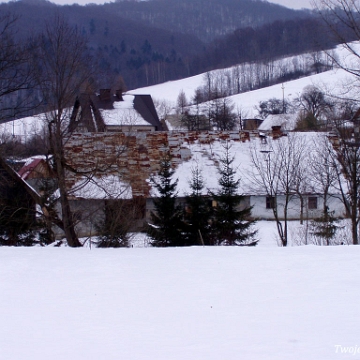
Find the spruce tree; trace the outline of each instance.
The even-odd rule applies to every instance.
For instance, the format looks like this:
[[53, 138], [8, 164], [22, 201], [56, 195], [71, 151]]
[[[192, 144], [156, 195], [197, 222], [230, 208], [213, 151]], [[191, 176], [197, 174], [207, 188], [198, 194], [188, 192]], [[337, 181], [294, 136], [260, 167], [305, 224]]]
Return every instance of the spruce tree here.
[[224, 154], [220, 161], [220, 170], [219, 168], [220, 177], [219, 181], [220, 189], [216, 194], [212, 194], [213, 198], [217, 203], [214, 209], [213, 230], [216, 245], [236, 245], [247, 246], [256, 245], [257, 241], [254, 237], [256, 232], [253, 228], [255, 221], [250, 219], [251, 213], [251, 207], [247, 206], [240, 210], [238, 208], [245, 196], [237, 194], [240, 180], [235, 178], [236, 172], [232, 166], [235, 157], [230, 157], [230, 147], [227, 142], [224, 148]]
[[311, 231], [314, 236], [320, 238], [321, 244], [330, 245], [335, 237], [337, 230], [339, 226], [336, 224], [340, 221], [334, 217], [334, 211], [329, 211], [329, 208], [326, 206], [321, 217], [316, 219], [312, 220], [311, 225]]
[[184, 246], [185, 244], [182, 232], [184, 224], [182, 220], [183, 216], [182, 208], [176, 204], [177, 196], [177, 189], [178, 180], [173, 181], [172, 177], [175, 171], [171, 168], [171, 156], [168, 154], [161, 160], [160, 169], [157, 177], [152, 177], [151, 181], [160, 196], [154, 199], [155, 212], [151, 212], [151, 221], [148, 225], [146, 231], [148, 235], [152, 240], [151, 245], [156, 247], [177, 246]]
[[203, 177], [199, 168], [197, 167], [192, 170], [192, 178], [190, 182], [191, 194], [186, 197], [186, 205], [185, 220], [186, 224], [185, 231], [185, 237], [187, 245], [213, 245], [213, 241], [211, 237], [210, 224], [211, 215], [212, 213], [208, 198], [203, 196], [204, 182]]

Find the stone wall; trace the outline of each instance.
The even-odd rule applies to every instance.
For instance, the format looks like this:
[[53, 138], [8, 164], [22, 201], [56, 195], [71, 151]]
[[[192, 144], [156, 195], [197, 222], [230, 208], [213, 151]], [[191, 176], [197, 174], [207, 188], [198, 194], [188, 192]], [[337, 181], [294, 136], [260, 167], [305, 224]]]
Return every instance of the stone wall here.
[[121, 179], [131, 185], [133, 197], [150, 197], [150, 187], [146, 179], [159, 170], [160, 161], [168, 151], [171, 155], [174, 168], [180, 163], [189, 159], [191, 155], [187, 145], [197, 141], [201, 143], [208, 144], [216, 140], [246, 141], [256, 134], [248, 131], [220, 132], [213, 131], [199, 132], [174, 131], [170, 132], [139, 133], [127, 135], [123, 133], [80, 133], [74, 134], [66, 140], [65, 153], [67, 163], [77, 172], [68, 170], [67, 179], [69, 189], [84, 175], [89, 174], [99, 177], [106, 175], [120, 175]]

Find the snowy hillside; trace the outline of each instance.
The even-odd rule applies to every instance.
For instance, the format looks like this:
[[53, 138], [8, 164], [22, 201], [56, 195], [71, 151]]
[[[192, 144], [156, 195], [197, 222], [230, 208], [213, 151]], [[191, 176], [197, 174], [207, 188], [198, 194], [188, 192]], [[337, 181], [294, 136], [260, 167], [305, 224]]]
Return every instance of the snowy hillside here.
[[[282, 99], [284, 90], [284, 96], [286, 100], [291, 101], [298, 97], [306, 86], [311, 85], [315, 85], [327, 93], [333, 95], [353, 96], [354, 77], [342, 69], [335, 69], [318, 74], [309, 76], [256, 90], [234, 95], [229, 97], [233, 102], [237, 108], [241, 108], [245, 112], [249, 118], [253, 117], [258, 113], [255, 109], [259, 102], [272, 98]], [[138, 94], [149, 94], [155, 99], [160, 101], [165, 100], [172, 106], [176, 106], [177, 97], [182, 90], [185, 94], [187, 99], [191, 100], [194, 95], [196, 89], [204, 85], [205, 78], [205, 74], [199, 74], [199, 75], [179, 80], [133, 90], [129, 93]], [[280, 60], [274, 65], [279, 67], [284, 65], [291, 66], [295, 62], [301, 61], [305, 62], [310, 61], [311, 54], [304, 54], [297, 57], [291, 57]], [[336, 57], [340, 62], [349, 64], [356, 60], [345, 51], [340, 45], [334, 53]], [[217, 72], [231, 71], [232, 68], [213, 71], [216, 77]]]
[[352, 246], [332, 247], [308, 247], [266, 248], [203, 247], [162, 249], [118, 249], [114, 250], [55, 248], [0, 248], [0, 272], [2, 280], [0, 284], [0, 358], [6, 360], [86, 360], [131, 360], [286, 360], [324, 360], [355, 359], [360, 356], [356, 349], [359, 343], [358, 330], [358, 275], [356, 271], [360, 258], [360, 248]]
[[[255, 108], [260, 102], [272, 98], [277, 98], [282, 99], [284, 90], [284, 96], [286, 100], [291, 101], [300, 95], [304, 88], [309, 85], [316, 85], [328, 94], [344, 96], [358, 96], [354, 92], [356, 79], [343, 70], [339, 69], [335, 69], [318, 74], [301, 78], [297, 80], [290, 81], [268, 87], [231, 96], [230, 98], [234, 103], [236, 108], [241, 109], [246, 116], [250, 118], [256, 116], [257, 112]], [[204, 84], [204, 80], [205, 74], [200, 74], [195, 76], [175, 81], [168, 82], [152, 86], [137, 89], [129, 91], [129, 94], [150, 94], [156, 102], [166, 101], [169, 107], [174, 107], [180, 92], [184, 92], [188, 100], [192, 98], [196, 89]], [[42, 129], [44, 122], [41, 115], [16, 120], [15, 125], [11, 122], [0, 124], [0, 132], [21, 137], [26, 140], [30, 136], [38, 132]], [[275, 71], [279, 71], [281, 66], [295, 66], [292, 64], [301, 62], [305, 63], [310, 61], [311, 54], [305, 54], [295, 57], [285, 58], [275, 62], [274, 66], [279, 68]], [[339, 46], [334, 53], [338, 59], [349, 64], [355, 59]], [[217, 72], [231, 71], [232, 68], [216, 70], [212, 73], [216, 76]]]
[[[333, 70], [287, 82], [283, 84], [278, 84], [268, 87], [235, 95], [229, 97], [237, 107], [245, 111], [249, 118], [256, 116], [257, 112], [255, 108], [262, 101], [273, 98], [283, 99], [283, 86], [284, 88], [284, 95], [286, 100], [291, 101], [298, 97], [306, 86], [311, 85], [317, 86], [326, 92], [333, 93], [340, 90], [343, 86], [353, 80], [347, 72], [341, 69]], [[180, 92], [183, 90], [188, 100], [194, 96], [195, 89], [202, 85], [204, 80], [204, 74], [197, 76], [156, 85], [131, 91], [134, 94], [150, 94], [156, 100], [167, 100], [171, 106], [175, 106], [177, 98]]]

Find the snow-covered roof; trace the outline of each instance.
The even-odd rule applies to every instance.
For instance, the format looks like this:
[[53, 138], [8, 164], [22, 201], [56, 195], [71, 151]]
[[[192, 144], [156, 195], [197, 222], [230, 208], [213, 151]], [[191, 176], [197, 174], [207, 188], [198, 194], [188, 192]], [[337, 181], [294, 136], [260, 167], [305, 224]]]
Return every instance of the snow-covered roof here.
[[134, 108], [134, 103], [135, 95], [123, 95], [123, 101], [113, 101], [113, 109], [99, 109], [101, 114], [104, 121], [107, 126], [143, 126], [151, 126]]
[[267, 117], [262, 123], [259, 127], [259, 131], [271, 131], [273, 126], [280, 126], [282, 130], [294, 130], [296, 126], [297, 116], [297, 114], [272, 114], [267, 116]]
[[69, 191], [71, 195], [77, 198], [88, 199], [132, 199], [132, 190], [130, 185], [122, 181], [119, 176], [113, 175], [105, 175], [101, 177], [84, 178], [76, 183]]
[[[215, 192], [219, 189], [218, 181], [220, 177], [219, 170], [220, 164], [220, 160], [224, 157], [226, 144], [228, 144], [230, 157], [234, 159], [231, 166], [236, 170], [235, 179], [240, 179], [239, 194], [255, 195], [257, 194], [262, 195], [266, 194], [266, 190], [253, 180], [257, 175], [252, 159], [254, 155], [265, 164], [268, 160], [269, 154], [274, 157], [277, 150], [280, 146], [287, 147], [292, 142], [292, 146], [298, 146], [298, 151], [306, 151], [305, 162], [309, 160], [311, 155], [315, 156], [320, 142], [327, 141], [326, 133], [306, 132], [292, 133], [275, 140], [268, 136], [265, 145], [258, 137], [245, 142], [230, 140], [223, 141], [219, 140], [206, 144], [197, 141], [185, 145], [188, 149], [187, 155], [188, 160], [184, 160], [176, 167], [174, 179], [178, 179], [178, 196], [185, 196], [191, 193], [190, 182], [192, 175], [192, 170], [198, 167], [202, 174], [205, 184], [203, 191], [204, 196], [210, 191]], [[322, 193], [318, 183], [309, 177], [302, 190], [307, 193]], [[333, 187], [330, 192], [337, 193], [338, 191]], [[156, 194], [153, 188], [152, 195]]]

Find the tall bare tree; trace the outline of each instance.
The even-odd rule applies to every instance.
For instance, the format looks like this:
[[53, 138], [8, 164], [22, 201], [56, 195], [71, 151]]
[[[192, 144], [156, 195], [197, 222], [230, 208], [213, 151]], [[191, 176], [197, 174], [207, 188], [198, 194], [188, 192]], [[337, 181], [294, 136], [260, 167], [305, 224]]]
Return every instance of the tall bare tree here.
[[355, 129], [352, 129], [341, 123], [337, 125], [337, 135], [333, 140], [334, 151], [333, 154], [334, 158], [333, 161], [335, 165], [334, 166], [337, 172], [338, 182], [347, 214], [350, 218], [351, 222], [352, 241], [354, 245], [359, 244], [359, 234], [360, 210], [360, 204], [359, 200], [360, 196], [360, 148], [359, 125], [355, 123]]
[[[336, 167], [340, 186], [346, 210], [351, 219], [352, 235], [352, 240], [353, 244], [359, 244], [359, 239], [360, 205], [358, 200], [360, 195], [360, 155], [359, 120], [355, 117], [352, 127], [340, 120], [334, 123], [337, 136], [333, 142], [335, 153], [336, 162], [341, 165]], [[313, 0], [313, 4], [315, 8], [321, 16], [332, 34], [348, 53], [352, 55], [344, 59], [340, 59], [332, 57], [337, 66], [354, 75], [356, 79], [360, 79], [360, 53], [359, 49], [360, 37], [360, 0]], [[344, 177], [344, 181], [340, 180]]]
[[76, 97], [85, 87], [88, 83], [92, 73], [91, 68], [92, 62], [87, 49], [87, 41], [78, 31], [76, 27], [71, 27], [63, 18], [57, 16], [46, 24], [45, 30], [41, 38], [41, 48], [36, 59], [38, 67], [38, 81], [44, 102], [47, 106], [46, 121], [49, 129], [51, 150], [53, 154], [54, 164], [58, 181], [63, 225], [63, 229], [69, 246], [74, 247], [82, 246], [74, 229], [74, 221], [69, 202], [69, 196], [66, 184], [66, 165], [64, 147], [66, 140], [70, 115], [70, 108], [74, 103]]
[[323, 198], [323, 212], [325, 213], [328, 206], [329, 200], [332, 195], [332, 193], [337, 186], [338, 182], [337, 165], [334, 161], [334, 150], [329, 140], [327, 135], [323, 133], [317, 135], [312, 146], [314, 150], [307, 158], [307, 164], [311, 181], [315, 191], [320, 192]]
[[227, 131], [232, 130], [235, 128], [237, 120], [234, 110], [235, 105], [233, 103], [229, 98], [223, 97], [225, 98], [220, 98], [212, 100], [211, 105], [212, 103], [211, 114], [210, 112], [211, 117], [210, 119], [213, 127], [221, 131]]
[[320, 245], [324, 244], [329, 246], [331, 239], [335, 236], [336, 230], [334, 212], [330, 210], [329, 201], [334, 195], [334, 190], [338, 188], [338, 164], [336, 160], [334, 149], [330, 142], [327, 134], [323, 133], [317, 135], [315, 138], [312, 146], [314, 150], [308, 155], [306, 164], [309, 172], [309, 181], [314, 191], [320, 193], [323, 201], [322, 214], [320, 218], [313, 220], [312, 225], [313, 229], [313, 233], [318, 239]]
[[295, 133], [291, 133], [287, 136], [277, 140], [270, 141], [266, 149], [251, 148], [251, 156], [253, 167], [252, 180], [257, 190], [261, 191], [267, 195], [267, 207], [272, 210], [277, 226], [278, 233], [282, 246], [288, 246], [288, 216], [290, 201], [296, 195], [298, 186], [300, 188], [299, 179], [303, 178], [299, 174], [302, 168], [301, 164], [303, 160], [305, 151], [305, 144], [302, 138]]

